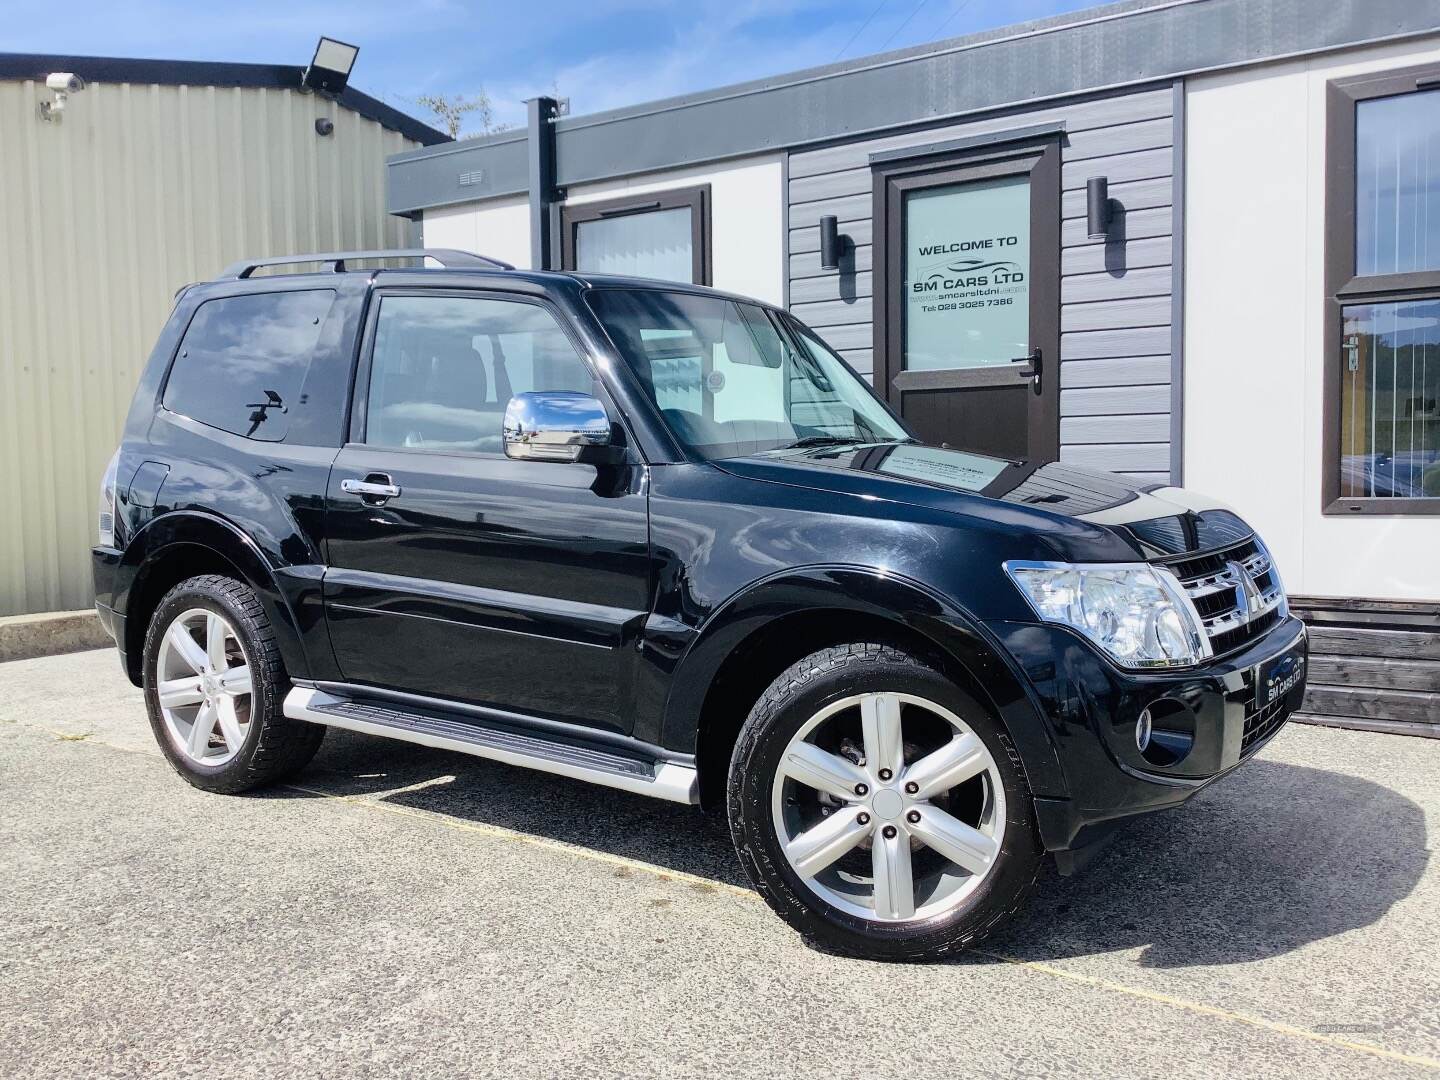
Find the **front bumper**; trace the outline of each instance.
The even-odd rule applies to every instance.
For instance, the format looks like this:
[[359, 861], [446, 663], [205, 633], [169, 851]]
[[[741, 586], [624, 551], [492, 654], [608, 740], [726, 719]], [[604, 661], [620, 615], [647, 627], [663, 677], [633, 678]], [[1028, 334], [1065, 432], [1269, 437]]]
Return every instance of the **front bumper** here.
[[[1169, 673], [1123, 672], [1106, 661], [1090, 645], [1068, 630], [1052, 625], [1010, 624], [993, 628], [1023, 668], [1047, 718], [1066, 782], [1066, 793], [1037, 792], [1036, 811], [1042, 842], [1056, 855], [1062, 871], [1072, 870], [1125, 818], [1178, 805], [1255, 754], [1276, 734], [1304, 698], [1308, 642], [1304, 624], [1289, 616], [1239, 651], [1199, 668]], [[1262, 663], [1293, 651], [1301, 657], [1293, 683], [1283, 695], [1262, 708], [1256, 701], [1256, 680]], [[1155, 735], [1145, 752], [1136, 742], [1136, 723], [1147, 706], [1155, 720]]]

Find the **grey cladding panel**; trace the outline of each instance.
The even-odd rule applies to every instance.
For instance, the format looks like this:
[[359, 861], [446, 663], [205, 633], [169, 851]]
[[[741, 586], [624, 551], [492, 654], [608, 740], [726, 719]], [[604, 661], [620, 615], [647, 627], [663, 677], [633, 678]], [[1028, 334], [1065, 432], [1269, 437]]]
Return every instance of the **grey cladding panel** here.
[[1168, 443], [1170, 427], [1168, 413], [1128, 416], [1082, 416], [1061, 418], [1061, 443], [1073, 444]]
[[792, 281], [790, 299], [792, 308], [799, 304], [838, 300], [871, 296], [872, 289], [872, 274], [867, 271], [843, 276], [831, 273], [823, 277], [815, 277]]
[[[818, 249], [801, 252], [794, 252], [793, 247], [789, 263], [792, 291], [799, 279], [820, 276], [836, 279], [840, 276], [835, 271], [823, 269], [820, 265], [820, 258]], [[872, 266], [872, 245], [866, 244], [854, 248], [852, 253], [847, 256], [850, 261], [848, 265], [855, 274], [869, 273]], [[835, 289], [838, 293], [841, 284], [836, 280]]]
[[1169, 235], [1161, 237], [1141, 240], [1127, 239], [1125, 243], [1092, 244], [1062, 249], [1062, 275], [1101, 273], [1118, 275], [1143, 267], [1169, 267], [1172, 259], [1172, 244]]
[[[985, 118], [978, 121], [882, 136], [792, 155], [789, 161], [790, 303], [797, 316], [810, 323], [860, 371], [872, 370], [872, 174], [869, 155], [1059, 121], [1066, 126], [1062, 139], [1061, 360], [1060, 367], [1062, 460], [1144, 475], [1168, 476], [1171, 423], [1170, 367], [1172, 306], [1173, 90], [1167, 87]], [[1124, 211], [1107, 241], [1093, 241], [1086, 235], [1084, 186], [1095, 174], [1109, 177], [1111, 197]], [[853, 244], [844, 275], [818, 267], [819, 218], [834, 213]]]
[[[965, 135], [978, 135], [1004, 131], [1017, 127], [1063, 120], [1069, 134], [1109, 125], [1170, 116], [1174, 99], [1170, 87], [1161, 89], [1036, 110], [1021, 115], [1009, 114], [975, 121], [964, 125]], [[927, 129], [840, 145], [791, 156], [791, 179], [867, 166], [870, 154], [923, 145], [949, 137]]]
[[1062, 187], [1066, 190], [1083, 189], [1091, 176], [1105, 175], [1111, 183], [1117, 184], [1170, 176], [1172, 171], [1172, 153], [1170, 147], [1120, 154], [1115, 156], [1071, 161], [1067, 160], [1062, 169]]
[[1061, 368], [1061, 386], [1066, 389], [1163, 384], [1170, 380], [1170, 356], [1155, 356], [1151, 357], [1126, 357], [1065, 362]]
[[870, 350], [873, 346], [873, 328], [870, 322], [860, 324], [840, 325], [816, 329], [822, 338], [831, 348], [848, 355], [853, 350]]
[[872, 373], [872, 349], [853, 349], [841, 351], [839, 355], [855, 370], [873, 384]]
[[[1171, 205], [1173, 190], [1172, 178], [1167, 176], [1123, 183], [1112, 183], [1109, 187], [1110, 200], [1130, 211]], [[1086, 191], [1082, 186], [1065, 192], [1062, 199], [1062, 217], [1067, 218], [1082, 218], [1087, 214]]]
[[1171, 346], [1170, 327], [1149, 327], [1151, 328], [1108, 330], [1062, 334], [1061, 347], [1062, 361], [1115, 357], [1169, 355]]
[[[1127, 241], [1151, 238], [1170, 235], [1172, 231], [1172, 211], [1170, 205], [1141, 210], [1126, 211], [1112, 223], [1112, 232], [1116, 235], [1123, 234]], [[1083, 217], [1065, 220], [1062, 224], [1062, 249], [1110, 242], [1090, 238], [1087, 233], [1087, 220]]]
[[872, 191], [871, 172], [868, 164], [861, 167], [797, 179], [792, 178], [789, 184], [789, 199], [792, 204], [822, 200]]
[[1106, 301], [1063, 306], [1061, 318], [1063, 327], [1072, 332], [1097, 331], [1124, 328], [1168, 326], [1171, 320], [1171, 300], [1169, 295], [1164, 296]]
[[1102, 272], [1064, 277], [1061, 284], [1061, 298], [1063, 303], [1084, 303], [1142, 297], [1170, 297], [1172, 274], [1169, 266], [1129, 270], [1118, 274]]
[[794, 303], [793, 298], [789, 309], [805, 323], [818, 328], [828, 326], [846, 324], [864, 321], [868, 323], [872, 317], [872, 302], [869, 296], [848, 300], [837, 300], [814, 303]]
[[821, 216], [834, 215], [842, 225], [850, 222], [869, 219], [873, 210], [872, 196], [867, 188], [866, 193], [791, 205], [790, 225], [791, 229], [817, 225]]
[[1167, 385], [1072, 389], [1062, 394], [1061, 410], [1063, 416], [1127, 416], [1141, 414], [1167, 413], [1169, 408], [1170, 389]]
[[1156, 149], [1170, 150], [1173, 125], [1172, 118], [1168, 116], [1161, 119], [1112, 126], [1073, 134], [1068, 137], [1065, 158], [1067, 162], [1109, 157]]
[[1060, 460], [1064, 463], [1113, 472], [1153, 472], [1168, 475], [1170, 450], [1168, 443], [1119, 443], [1115, 444], [1062, 444]]
[[[819, 252], [819, 230], [818, 225], [809, 227], [792, 229], [790, 233], [790, 249], [791, 253], [804, 252]], [[864, 220], [849, 223], [845, 230], [854, 245], [869, 245], [872, 241], [872, 232], [873, 222], [868, 217]]]

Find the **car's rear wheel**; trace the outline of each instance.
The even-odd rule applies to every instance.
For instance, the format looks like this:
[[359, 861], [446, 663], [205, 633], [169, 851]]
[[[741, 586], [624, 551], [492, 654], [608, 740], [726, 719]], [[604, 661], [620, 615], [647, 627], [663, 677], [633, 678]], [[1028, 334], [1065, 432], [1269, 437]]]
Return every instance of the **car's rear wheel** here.
[[728, 797], [732, 833], [744, 868], [771, 906], [807, 938], [832, 951], [874, 959], [923, 959], [941, 956], [979, 941], [1015, 910], [1034, 881], [1041, 862], [1029, 792], [1003, 729], [987, 710], [943, 675], [901, 651], [877, 644], [855, 644], [822, 650], [793, 665], [772, 684], [751, 711], [732, 757]]
[[205, 575], [183, 581], [164, 596], [153, 614], [145, 642], [144, 667], [147, 709], [157, 742], [175, 770], [198, 788], [230, 794], [279, 780], [305, 766], [323, 740], [324, 728], [283, 716], [283, 699], [290, 685], [270, 623], [255, 592], [243, 583], [223, 576]]

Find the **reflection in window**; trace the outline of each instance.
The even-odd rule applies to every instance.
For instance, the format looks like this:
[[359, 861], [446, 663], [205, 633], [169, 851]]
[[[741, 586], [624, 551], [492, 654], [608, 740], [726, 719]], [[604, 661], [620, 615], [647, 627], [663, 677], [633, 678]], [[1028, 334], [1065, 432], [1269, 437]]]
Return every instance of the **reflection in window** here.
[[208, 300], [197, 308], [178, 350], [164, 390], [163, 403], [167, 409], [216, 428], [258, 440], [277, 442], [284, 438], [292, 411], [301, 404], [301, 390], [324, 320], [335, 295], [332, 290], [267, 292]]
[[606, 289], [589, 292], [588, 299], [616, 345], [679, 440], [709, 459], [725, 458], [787, 447], [801, 440], [876, 442], [904, 439], [909, 436], [844, 362], [798, 323], [789, 323], [801, 348], [792, 347], [762, 307], [714, 296], [655, 290]]
[[535, 304], [468, 297], [390, 296], [383, 299], [378, 319], [369, 384], [366, 438], [367, 444], [447, 451], [502, 453], [503, 416], [512, 395], [533, 390], [595, 392], [594, 380], [552, 314]]
[[1363, 276], [1404, 273], [1440, 269], [1440, 90], [1360, 101], [1356, 107], [1356, 275]]
[[1341, 494], [1346, 497], [1440, 497], [1440, 300], [1352, 305], [1344, 308], [1342, 336]]

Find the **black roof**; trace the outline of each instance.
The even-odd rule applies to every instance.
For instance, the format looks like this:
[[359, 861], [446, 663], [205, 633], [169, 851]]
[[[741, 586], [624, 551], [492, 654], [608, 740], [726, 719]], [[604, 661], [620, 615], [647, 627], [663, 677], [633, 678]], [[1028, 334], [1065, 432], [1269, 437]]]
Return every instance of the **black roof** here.
[[[146, 59], [0, 52], [0, 80], [43, 80], [53, 72], [73, 72], [88, 82], [301, 89], [304, 66], [156, 59]], [[348, 85], [340, 94], [333, 96], [342, 106], [426, 146], [452, 141], [446, 134]]]

